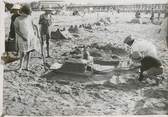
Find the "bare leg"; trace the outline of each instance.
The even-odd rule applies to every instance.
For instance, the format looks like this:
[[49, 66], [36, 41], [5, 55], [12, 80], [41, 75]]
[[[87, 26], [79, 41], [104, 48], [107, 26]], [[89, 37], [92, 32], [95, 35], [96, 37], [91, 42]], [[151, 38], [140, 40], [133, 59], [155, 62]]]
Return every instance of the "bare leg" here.
[[22, 72], [24, 59], [25, 58], [25, 54], [23, 53], [21, 53], [20, 63], [19, 72], [20, 74]]
[[49, 41], [50, 37], [49, 34], [46, 34], [46, 44], [47, 48], [46, 46], [47, 52], [47, 57], [49, 58], [50, 57], [49, 52]]
[[27, 62], [27, 59], [28, 55], [29, 54], [25, 53], [24, 60], [24, 62]]
[[44, 68], [46, 70], [47, 70], [46, 67], [45, 59], [44, 54], [44, 40], [45, 36], [41, 34], [42, 39], [41, 37], [42, 41], [41, 42], [41, 56], [43, 60]]
[[42, 42], [41, 45], [41, 58], [43, 58], [44, 54], [44, 42]]
[[46, 44], [47, 48], [46, 46], [47, 54], [47, 58], [49, 58], [50, 57], [49, 52], [49, 39], [46, 40]]
[[27, 52], [27, 57], [26, 62], [27, 62], [26, 66], [26, 70], [29, 70], [29, 63], [31, 56], [31, 52]]
[[45, 36], [41, 34], [41, 57], [43, 57], [44, 51], [44, 42], [45, 38], [44, 40]]
[[168, 33], [166, 37], [166, 43], [168, 49]]

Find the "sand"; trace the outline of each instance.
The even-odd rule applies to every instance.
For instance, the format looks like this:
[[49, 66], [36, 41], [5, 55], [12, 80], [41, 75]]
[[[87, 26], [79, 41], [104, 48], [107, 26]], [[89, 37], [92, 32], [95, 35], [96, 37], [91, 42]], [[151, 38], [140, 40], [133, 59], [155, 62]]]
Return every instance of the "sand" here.
[[[51, 44], [50, 49], [52, 58], [47, 58], [47, 61], [50, 65], [56, 62], [60, 62], [66, 57], [61, 54], [71, 51], [73, 47], [81, 45], [91, 45], [92, 43], [105, 44], [105, 45], [110, 43], [116, 48], [126, 49], [123, 43], [124, 38], [130, 34], [131, 34], [138, 39], [144, 39], [152, 41], [158, 48], [160, 58], [163, 63], [164, 69], [163, 75], [159, 76], [164, 78], [163, 82], [157, 86], [153, 80], [148, 82], [140, 82], [137, 80], [138, 74], [135, 72], [127, 74], [120, 74], [120, 83], [116, 83], [114, 74], [98, 75], [94, 75], [91, 77], [85, 77], [73, 75], [56, 73], [51, 70], [45, 72], [43, 65], [42, 59], [38, 58], [41, 55], [34, 53], [30, 63], [31, 71], [24, 71], [20, 74], [15, 70], [18, 67], [19, 61], [15, 61], [11, 63], [4, 65], [5, 69], [4, 74], [3, 105], [4, 115], [23, 115], [27, 116], [32, 115], [32, 116], [65, 115], [136, 115], [157, 114], [159, 115], [168, 114], [168, 75], [168, 52], [165, 45], [165, 41], [162, 37], [161, 39], [158, 31], [161, 26], [148, 23], [146, 24], [130, 24], [129, 21], [134, 18], [134, 14], [130, 13], [122, 13], [111, 16], [111, 23], [108, 25], [102, 25], [94, 28], [91, 32], [81, 29], [78, 37], [74, 37], [70, 40], [56, 41], [51, 40]], [[72, 24], [94, 23], [105, 17], [109, 17], [109, 14], [105, 13], [98, 14], [94, 13], [83, 17], [77, 16], [55, 16], [55, 24], [58, 24], [62, 26], [68, 27]], [[32, 14], [38, 22], [39, 12], [35, 12]], [[144, 21], [149, 21], [149, 16], [145, 15], [142, 19]], [[9, 16], [6, 25], [6, 31], [8, 29]], [[127, 55], [123, 53], [122, 54], [117, 52], [120, 57]], [[8, 35], [8, 30], [5, 34]]]

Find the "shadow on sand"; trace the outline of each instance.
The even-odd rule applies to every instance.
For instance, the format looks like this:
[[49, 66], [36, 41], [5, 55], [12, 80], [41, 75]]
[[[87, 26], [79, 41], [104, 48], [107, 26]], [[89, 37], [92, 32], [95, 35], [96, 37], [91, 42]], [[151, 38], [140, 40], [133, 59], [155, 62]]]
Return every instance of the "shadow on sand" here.
[[112, 73], [104, 74], [94, 74], [91, 76], [83, 76], [79, 75], [71, 74], [60, 73], [55, 71], [52, 71], [40, 77], [45, 78], [48, 80], [55, 81], [61, 81], [63, 80], [69, 82], [73, 82], [86, 83], [87, 87], [86, 85], [87, 88], [91, 87], [94, 88], [103, 87], [101, 86], [114, 89], [119, 90], [128, 91], [132, 91], [140, 89], [146, 87], [152, 87], [149, 84], [140, 82], [134, 77], [130, 78], [132, 79], [127, 79], [125, 83], [121, 83], [115, 84], [111, 82], [110, 81], [111, 77], [112, 79]]
[[168, 100], [168, 91], [161, 89], [149, 89], [144, 91], [144, 96], [150, 98], [158, 98], [156, 99], [164, 98]]
[[150, 87], [149, 84], [144, 83], [140, 82], [136, 79], [135, 78], [133, 79], [129, 79], [125, 82], [127, 83], [124, 83], [114, 84], [109, 81], [105, 82], [103, 85], [106, 87], [115, 88], [113, 89], [119, 90], [128, 91], [132, 91], [144, 88], [145, 87]]
[[85, 83], [95, 81], [100, 81], [109, 80], [111, 77], [112, 76], [108, 74], [98, 75], [94, 74], [90, 76], [77, 75], [75, 74], [62, 73], [54, 71], [52, 71], [48, 73], [41, 76], [42, 78], [46, 78], [48, 80], [52, 80], [56, 81], [63, 80], [73, 82]]

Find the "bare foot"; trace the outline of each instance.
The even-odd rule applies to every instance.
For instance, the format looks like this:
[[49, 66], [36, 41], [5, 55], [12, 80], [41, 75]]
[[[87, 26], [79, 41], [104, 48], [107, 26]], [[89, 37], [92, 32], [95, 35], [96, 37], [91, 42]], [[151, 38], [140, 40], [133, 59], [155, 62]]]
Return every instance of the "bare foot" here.
[[46, 58], [53, 58], [50, 56], [48, 54]]
[[19, 68], [18, 71], [21, 75], [22, 72], [22, 68]]
[[30, 69], [29, 68], [25, 68], [24, 70], [29, 71]]

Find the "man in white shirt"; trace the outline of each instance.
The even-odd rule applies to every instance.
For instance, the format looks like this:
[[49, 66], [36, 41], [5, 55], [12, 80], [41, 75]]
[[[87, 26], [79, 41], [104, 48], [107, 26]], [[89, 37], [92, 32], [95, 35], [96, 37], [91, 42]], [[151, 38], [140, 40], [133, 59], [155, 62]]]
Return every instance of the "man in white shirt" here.
[[157, 50], [155, 46], [155, 45], [148, 41], [144, 40], [139, 40], [139, 41], [132, 38], [130, 34], [124, 41], [124, 43], [128, 45], [128, 47], [129, 45], [131, 50], [130, 54], [130, 58], [134, 61], [138, 62], [142, 65], [138, 66], [136, 66], [135, 69], [140, 68], [139, 81], [142, 81], [145, 76], [147, 77], [149, 76], [158, 75], [163, 73], [162, 63], [161, 62], [158, 58], [157, 54]]

